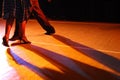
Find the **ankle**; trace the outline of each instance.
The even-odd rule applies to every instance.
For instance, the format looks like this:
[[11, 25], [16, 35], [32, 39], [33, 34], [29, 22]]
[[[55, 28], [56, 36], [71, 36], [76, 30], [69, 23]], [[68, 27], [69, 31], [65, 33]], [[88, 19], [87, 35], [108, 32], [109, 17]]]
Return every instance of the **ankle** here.
[[2, 36], [4, 37], [2, 38], [7, 40], [8, 38], [8, 36]]

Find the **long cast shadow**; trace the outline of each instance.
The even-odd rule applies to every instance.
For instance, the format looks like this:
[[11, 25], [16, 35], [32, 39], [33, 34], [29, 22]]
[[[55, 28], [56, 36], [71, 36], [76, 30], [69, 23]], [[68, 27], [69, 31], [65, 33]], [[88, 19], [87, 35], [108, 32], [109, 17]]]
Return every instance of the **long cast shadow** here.
[[79, 43], [72, 41], [72, 40], [62, 36], [58, 35], [53, 35], [53, 37], [62, 42], [73, 48], [78, 51], [83, 53], [88, 56], [92, 58], [106, 66], [107, 66], [112, 69], [118, 72], [120, 72], [120, 60], [117, 59], [111, 56], [105, 54], [101, 52], [91, 48], [83, 45]]
[[[43, 77], [44, 79], [45, 80], [71, 80], [76, 79], [77, 80], [81, 79], [84, 80], [88, 80], [84, 78], [79, 76], [76, 78], [77, 77], [73, 77], [73, 74], [70, 78], [70, 74], [67, 72], [68, 73], [63, 72], [65, 73], [61, 73], [57, 71], [51, 70], [53, 69], [44, 68], [40, 68], [26, 61], [20, 57], [13, 51], [11, 51], [13, 50], [9, 48], [8, 47], [7, 52], [12, 58], [16, 63], [17, 64], [26, 66], [28, 68], [34, 72], [38, 75]], [[27, 78], [27, 75], [26, 76]]]
[[[73, 78], [71, 79], [80, 80], [78, 79], [87, 80], [91, 80], [88, 75], [73, 62], [73, 60], [71, 60], [71, 59], [64, 56], [60, 55], [59, 54], [52, 51], [47, 50], [37, 46], [30, 44], [29, 46], [27, 45], [20, 45], [23, 47], [29, 50], [30, 50], [38, 55], [43, 57], [45, 59], [52, 63], [52, 64], [56, 66], [64, 72], [68, 74], [69, 75], [73, 75], [71, 77]], [[74, 74], [74, 75], [71, 74], [75, 73]]]
[[[73, 79], [78, 80], [91, 80], [89, 79], [84, 79], [80, 77], [80, 76], [76, 78], [77, 77], [72, 77], [74, 76], [66, 72], [62, 73], [59, 72], [48, 68], [40, 68], [28, 62], [21, 58], [12, 51], [13, 50], [9, 48], [8, 47], [7, 52], [13, 59], [16, 63], [16, 64], [23, 65], [27, 67], [34, 72], [40, 76], [41, 76], [45, 79], [43, 80], [75, 80]], [[118, 80], [120, 79], [115, 77], [118, 77], [110, 73], [103, 70], [98, 69], [85, 64], [81, 63], [77, 61], [72, 60], [80, 67], [88, 74], [92, 77], [92, 80]], [[25, 75], [26, 77], [28, 76], [26, 75]], [[59, 56], [61, 56], [60, 54]]]
[[23, 65], [27, 67], [31, 70], [36, 73], [40, 76], [44, 78], [46, 80], [50, 80], [50, 79], [42, 74], [42, 69], [41, 69], [38, 67], [32, 64], [31, 64], [23, 59], [21, 58], [12, 51], [13, 50], [9, 48], [8, 47], [7, 52], [12, 58], [16, 63], [16, 64]]
[[[119, 76], [115, 75], [112, 73], [102, 70], [96, 68], [80, 62], [72, 59], [68, 57], [64, 56], [49, 50], [44, 49], [40, 47], [33, 45], [29, 44], [31, 45], [20, 45], [23, 47], [27, 49], [32, 51], [38, 55], [43, 57], [43, 58], [47, 60], [54, 65], [63, 71], [64, 73], [63, 75], [59, 74], [59, 72], [56, 72], [52, 70], [52, 71], [49, 69], [45, 69], [44, 67], [44, 74], [48, 76], [54, 80], [58, 80], [56, 79], [60, 78], [60, 80], [119, 80], [120, 78]], [[62, 77], [64, 76], [65, 78], [68, 77], [70, 78], [65, 79], [61, 79], [60, 76]], [[55, 77], [55, 73], [58, 73], [56, 76]], [[49, 72], [50, 70], [50, 74]]]

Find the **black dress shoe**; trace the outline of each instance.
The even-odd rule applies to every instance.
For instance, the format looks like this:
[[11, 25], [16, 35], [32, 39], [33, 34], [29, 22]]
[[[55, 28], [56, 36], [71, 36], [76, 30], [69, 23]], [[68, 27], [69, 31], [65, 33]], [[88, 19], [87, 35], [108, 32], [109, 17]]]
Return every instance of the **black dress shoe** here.
[[4, 37], [3, 36], [3, 40], [2, 44], [7, 47], [9, 47], [8, 40], [9, 39], [7, 39]]
[[55, 33], [56, 32], [47, 32], [45, 34], [47, 35], [51, 35]]
[[55, 33], [55, 32], [54, 28], [50, 28], [52, 29], [48, 31], [44, 34], [48, 35], [51, 35]]
[[47, 31], [45, 34], [47, 35], [51, 35], [55, 33], [55, 30], [53, 26], [47, 26], [46, 32]]

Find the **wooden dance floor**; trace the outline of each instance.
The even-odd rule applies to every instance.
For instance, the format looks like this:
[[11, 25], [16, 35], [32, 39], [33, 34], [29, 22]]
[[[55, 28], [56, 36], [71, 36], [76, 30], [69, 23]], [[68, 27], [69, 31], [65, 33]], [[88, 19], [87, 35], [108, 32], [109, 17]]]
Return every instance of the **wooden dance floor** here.
[[[38, 23], [35, 19], [30, 19], [27, 24], [26, 27], [26, 35], [28, 39], [33, 43], [29, 44], [20, 44], [19, 41], [9, 41], [9, 43], [10, 47], [6, 47], [2, 45], [2, 38], [4, 34], [5, 25], [5, 21], [2, 19], [0, 19], [0, 80], [120, 80], [120, 24], [116, 23], [91, 22], [60, 21], [50, 20], [50, 23], [55, 27], [56, 31], [57, 32], [53, 35], [46, 35], [44, 34], [45, 32]], [[10, 34], [10, 38], [13, 34], [14, 30], [14, 24], [13, 26]]]

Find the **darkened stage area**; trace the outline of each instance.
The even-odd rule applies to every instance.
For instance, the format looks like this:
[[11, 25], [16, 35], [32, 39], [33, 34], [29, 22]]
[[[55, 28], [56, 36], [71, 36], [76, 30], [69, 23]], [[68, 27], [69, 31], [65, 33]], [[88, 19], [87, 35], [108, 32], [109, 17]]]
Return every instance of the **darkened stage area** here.
[[[120, 6], [118, 1], [114, 0], [101, 0], [97, 1], [85, 0], [74, 0], [76, 1], [70, 0], [47, 0], [49, 1], [45, 0], [39, 0], [41, 7], [46, 15], [51, 19], [66, 20], [84, 21], [100, 21], [105, 22], [103, 21], [108, 22], [120, 22], [120, 18], [119, 13], [120, 15], [119, 8]], [[0, 2], [0, 6], [1, 8], [1, 4]]]
[[45, 0], [41, 0], [40, 2], [42, 5], [42, 7], [44, 11], [46, 14], [47, 15], [51, 18], [54, 19], [70, 20], [85, 21], [99, 21], [114, 22], [119, 22], [120, 20], [120, 18], [119, 13], [120, 15], [119, 9], [120, 5], [119, 5], [118, 1], [112, 0], [99, 0], [95, 1], [87, 0], [74, 0], [76, 1], [70, 0], [56, 0], [50, 1], [52, 2], [47, 4], [46, 5]]

